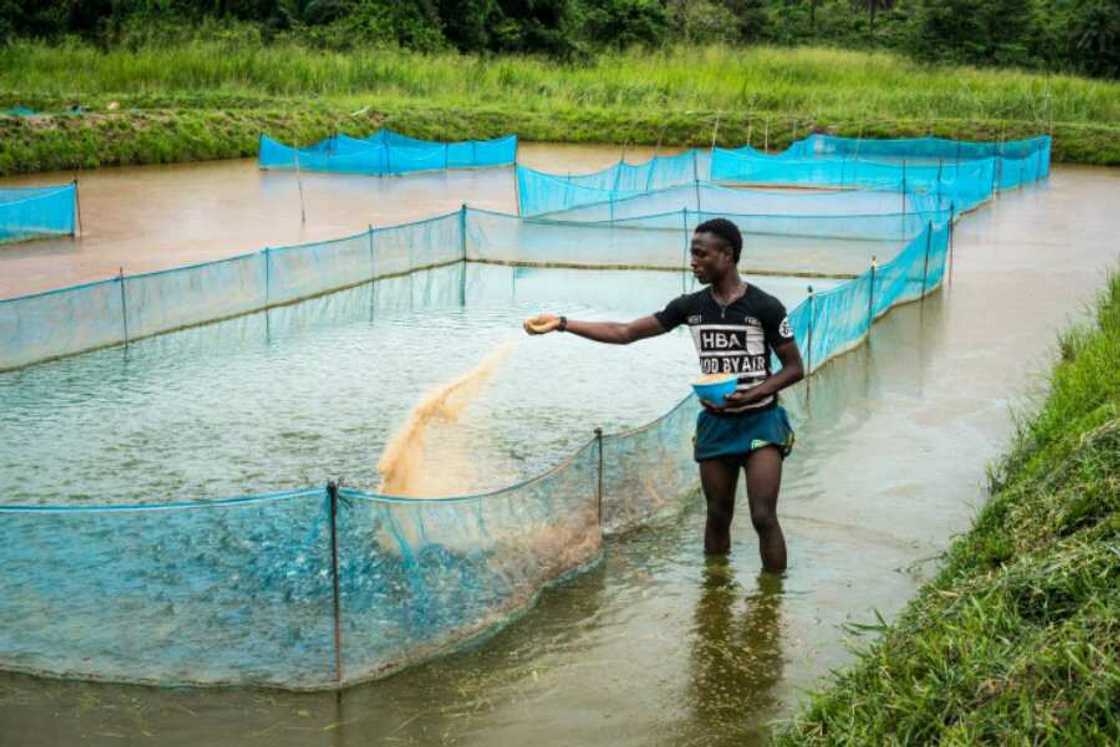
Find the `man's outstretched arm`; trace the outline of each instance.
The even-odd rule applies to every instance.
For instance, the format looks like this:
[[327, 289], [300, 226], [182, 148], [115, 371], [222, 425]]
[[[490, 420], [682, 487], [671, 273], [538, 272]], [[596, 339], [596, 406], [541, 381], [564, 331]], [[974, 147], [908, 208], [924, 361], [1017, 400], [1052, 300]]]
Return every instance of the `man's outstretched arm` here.
[[[594, 341], [611, 344], [626, 344], [665, 333], [664, 329], [654, 316], [650, 315], [626, 323], [567, 320], [565, 331]], [[561, 326], [561, 317], [550, 314], [542, 314], [524, 321], [525, 331], [531, 335], [544, 334], [559, 330]]]

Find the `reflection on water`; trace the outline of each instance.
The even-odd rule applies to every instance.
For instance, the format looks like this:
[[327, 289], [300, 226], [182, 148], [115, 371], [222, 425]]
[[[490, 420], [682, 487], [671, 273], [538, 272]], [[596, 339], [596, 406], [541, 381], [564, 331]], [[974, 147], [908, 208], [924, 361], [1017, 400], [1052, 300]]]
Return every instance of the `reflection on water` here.
[[764, 734], [760, 726], [780, 702], [773, 690], [783, 674], [781, 627], [782, 576], [761, 571], [747, 589], [736, 580], [736, 569], [726, 557], [708, 557], [704, 566], [700, 597], [694, 612], [694, 627], [692, 640], [689, 702], [692, 715], [690, 723], [697, 731], [692, 743], [740, 745], [749, 737], [761, 740]]

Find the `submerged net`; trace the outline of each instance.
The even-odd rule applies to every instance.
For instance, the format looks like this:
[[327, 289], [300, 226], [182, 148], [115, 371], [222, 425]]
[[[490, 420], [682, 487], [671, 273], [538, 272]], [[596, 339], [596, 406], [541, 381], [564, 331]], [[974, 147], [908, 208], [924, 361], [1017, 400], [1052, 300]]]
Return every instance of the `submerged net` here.
[[76, 223], [76, 183], [56, 186], [31, 188], [0, 188], [0, 243], [52, 236], [75, 234]]
[[[677, 514], [698, 488], [690, 443], [699, 402], [691, 395], [665, 415], [640, 429], [598, 436], [549, 472], [509, 488], [477, 496], [414, 500], [331, 486], [221, 500], [171, 504], [81, 507], [0, 505], [0, 541], [7, 549], [0, 585], [0, 668], [42, 674], [165, 684], [247, 684], [299, 689], [333, 688], [384, 675], [494, 629], [528, 606], [544, 586], [599, 560], [602, 537]], [[234, 315], [423, 268], [470, 261], [594, 267], [619, 261], [682, 270], [690, 227], [703, 216], [683, 211], [680, 229], [660, 224], [664, 215], [603, 224], [530, 219], [465, 209], [417, 223], [373, 230], [338, 240], [267, 250], [218, 262], [0, 301], [0, 365], [11, 367], [205, 321], [207, 314]], [[919, 299], [940, 287], [950, 258], [952, 222], [934, 211], [898, 241], [878, 241], [892, 258], [878, 266], [861, 265], [851, 279], [807, 298], [788, 315], [809, 372], [867, 339], [874, 321], [898, 304]], [[804, 237], [779, 233], [807, 219], [778, 215], [766, 232], [749, 233], [745, 257], [773, 234], [776, 262], [783, 242], [791, 259], [805, 251]]]
[[261, 135], [258, 160], [262, 169], [298, 170], [375, 175], [390, 175], [424, 171], [505, 166], [515, 163], [517, 150], [517, 137], [513, 135], [486, 141], [439, 142], [414, 139], [388, 130], [381, 130], [368, 138], [358, 139], [343, 135], [332, 136], [309, 147], [297, 148], [276, 141], [265, 135]]

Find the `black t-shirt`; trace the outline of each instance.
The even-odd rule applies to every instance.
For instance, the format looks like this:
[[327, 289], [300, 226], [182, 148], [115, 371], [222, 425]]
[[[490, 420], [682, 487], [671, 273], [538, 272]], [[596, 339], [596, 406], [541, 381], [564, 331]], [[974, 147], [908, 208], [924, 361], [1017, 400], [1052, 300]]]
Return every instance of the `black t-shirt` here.
[[[748, 285], [743, 295], [724, 308], [717, 302], [709, 288], [677, 297], [654, 316], [665, 330], [669, 331], [682, 324], [688, 324], [696, 347], [702, 374], [733, 373], [738, 375], [738, 391], [744, 391], [760, 383], [771, 374], [771, 353], [773, 348], [794, 338], [784, 306], [777, 299], [752, 285]], [[756, 411], [772, 407], [777, 403], [777, 397], [773, 395], [762, 400], [734, 409], [729, 408], [728, 412]]]

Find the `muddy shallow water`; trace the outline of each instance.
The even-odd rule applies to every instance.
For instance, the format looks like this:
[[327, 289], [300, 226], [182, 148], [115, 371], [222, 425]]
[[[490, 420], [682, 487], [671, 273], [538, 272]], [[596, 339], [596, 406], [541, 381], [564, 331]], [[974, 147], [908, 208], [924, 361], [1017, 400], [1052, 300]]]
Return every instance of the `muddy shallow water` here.
[[[329, 239], [375, 227], [403, 223], [458, 209], [465, 202], [476, 208], [515, 212], [515, 193], [511, 168], [452, 171], [396, 177], [303, 173], [303, 220], [298, 182], [292, 173], [260, 171], [255, 158], [190, 164], [114, 168], [78, 173], [81, 235], [0, 246], [0, 299], [115, 276], [121, 267], [129, 275], [216, 259], [262, 248]], [[616, 147], [526, 143], [519, 148], [519, 161], [528, 167], [560, 172], [570, 169], [577, 173], [605, 168], [618, 160], [622, 150]], [[0, 186], [34, 186], [65, 183], [76, 177], [72, 172], [60, 172], [0, 179]], [[652, 148], [629, 148], [627, 161], [644, 160], [653, 154]]]
[[[303, 488], [343, 475], [350, 486], [374, 492], [378, 487], [377, 462], [391, 436], [428, 391], [467, 372], [500, 346], [510, 347], [491, 378], [470, 400], [457, 425], [434, 423], [418, 448], [428, 464], [439, 464], [440, 479], [422, 495], [456, 495], [502, 489], [542, 473], [575, 453], [600, 426], [608, 433], [641, 426], [665, 413], [684, 397], [699, 368], [684, 328], [639, 346], [593, 345], [567, 334], [530, 338], [521, 331], [521, 320], [543, 309], [558, 309], [577, 318], [632, 319], [655, 312], [681, 292], [681, 273], [514, 268], [473, 264], [460, 264], [358, 287], [288, 307], [225, 321], [69, 358], [0, 375], [0, 504], [162, 503]], [[807, 293], [803, 279], [747, 276], [793, 308]]]
[[0, 744], [95, 743], [327, 745], [388, 744], [748, 744], [760, 741], [770, 721], [786, 716], [825, 672], [849, 661], [846, 622], [874, 623], [876, 610], [889, 619], [936, 566], [936, 558], [984, 500], [984, 467], [1006, 447], [1012, 413], [1036, 393], [1054, 350], [1057, 331], [1083, 314], [1118, 257], [1114, 240], [1120, 221], [1112, 205], [1120, 187], [1120, 171], [1056, 166], [1050, 182], [1005, 195], [964, 219], [957, 227], [952, 284], [924, 302], [899, 308], [874, 326], [871, 343], [831, 363], [815, 376], [808, 403], [803, 390], [791, 394], [808, 415], [787, 465], [779, 510], [790, 547], [790, 571], [779, 585], [760, 580], [753, 530], [741, 515], [733, 528], [734, 551], [729, 564], [706, 564], [701, 553], [702, 512], [695, 509], [676, 521], [609, 542], [602, 566], [544, 594], [534, 610], [475, 648], [336, 695], [298, 695], [245, 690], [191, 691], [55, 682], [0, 674]]

